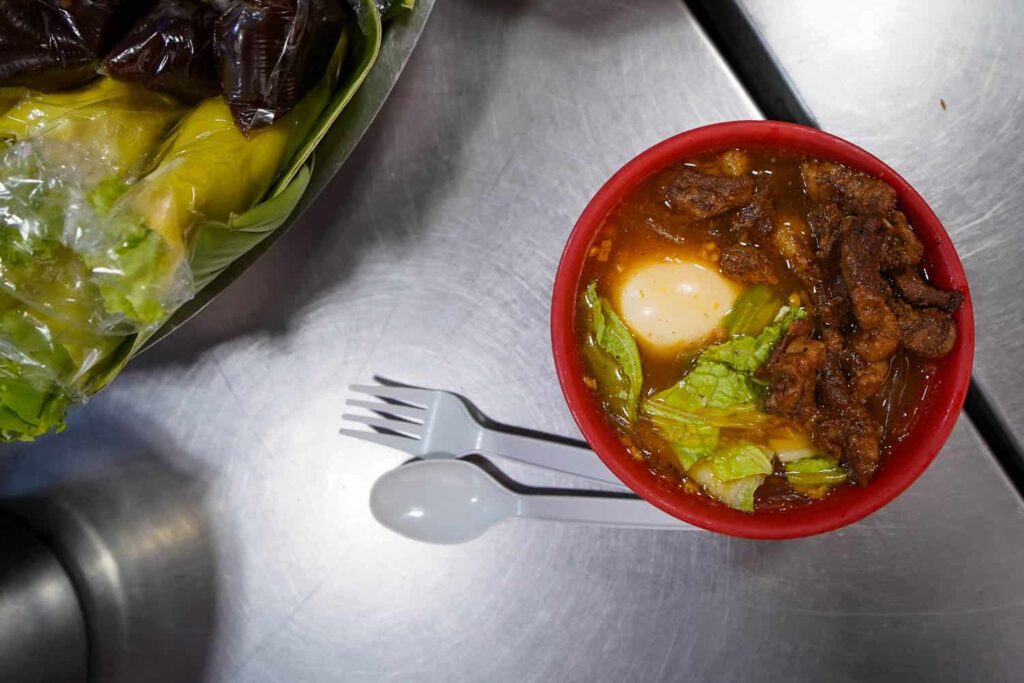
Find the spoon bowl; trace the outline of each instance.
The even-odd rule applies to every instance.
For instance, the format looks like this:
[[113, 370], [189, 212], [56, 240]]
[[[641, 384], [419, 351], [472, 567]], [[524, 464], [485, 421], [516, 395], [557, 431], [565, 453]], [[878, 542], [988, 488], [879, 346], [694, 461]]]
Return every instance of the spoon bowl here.
[[370, 511], [380, 524], [407, 538], [433, 544], [458, 544], [474, 540], [496, 523], [516, 514], [516, 500], [511, 493], [475, 464], [459, 460], [434, 460], [413, 462], [385, 473], [373, 485], [370, 495]]

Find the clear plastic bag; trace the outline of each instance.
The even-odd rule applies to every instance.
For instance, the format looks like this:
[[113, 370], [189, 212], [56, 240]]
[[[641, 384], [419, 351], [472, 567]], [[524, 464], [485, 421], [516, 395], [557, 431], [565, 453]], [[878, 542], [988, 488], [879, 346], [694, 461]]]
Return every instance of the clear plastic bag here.
[[[287, 220], [309, 183], [308, 155], [366, 76], [380, 46], [380, 24], [370, 0], [359, 0], [370, 22], [363, 40], [351, 41], [347, 29], [362, 24], [346, 23], [318, 82], [287, 114], [245, 136], [235, 125], [233, 112], [220, 97], [210, 97], [188, 111], [174, 98], [105, 77], [77, 90], [50, 94], [22, 88], [0, 88], [0, 441], [32, 438], [61, 427], [67, 408], [102, 389], [184, 301]], [[352, 58], [351, 71], [339, 87], [340, 65], [347, 54]]]
[[0, 86], [22, 85], [45, 90], [57, 90], [83, 84], [94, 79], [97, 60], [128, 28], [147, 3], [133, 0], [5, 0], [0, 18]]
[[191, 294], [188, 275], [178, 266], [184, 262], [184, 253], [120, 217], [115, 207], [133, 177], [142, 171], [160, 149], [166, 133], [185, 111], [171, 99], [104, 79], [81, 90], [57, 94], [29, 93], [0, 117], [0, 137], [7, 140], [0, 154], [0, 288], [26, 305], [68, 325], [99, 335], [126, 335], [156, 324]]
[[104, 59], [100, 71], [118, 80], [137, 84], [152, 90], [172, 95], [185, 102], [194, 102], [218, 94], [219, 88], [214, 51], [214, 25], [219, 14], [217, 10], [196, 0], [158, 0]]
[[218, 67], [224, 99], [229, 105], [237, 125], [245, 134], [273, 123], [292, 110], [324, 74], [342, 32], [344, 16], [336, 0], [239, 0], [228, 6], [217, 22]]

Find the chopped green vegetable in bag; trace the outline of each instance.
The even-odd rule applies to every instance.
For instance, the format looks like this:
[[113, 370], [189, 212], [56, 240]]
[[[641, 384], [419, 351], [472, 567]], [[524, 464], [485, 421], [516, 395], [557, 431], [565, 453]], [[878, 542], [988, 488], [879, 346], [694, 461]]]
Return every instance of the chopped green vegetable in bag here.
[[[171, 98], [105, 78], [78, 90], [53, 94], [14, 89], [0, 91], [0, 440], [28, 440], [61, 427], [68, 406], [103, 388], [176, 308], [248, 250], [287, 220], [310, 181], [309, 156], [366, 76], [380, 49], [380, 22], [371, 0], [357, 0], [364, 35], [350, 42], [353, 21], [348, 21], [325, 75], [286, 117], [246, 138], [233, 126], [230, 110], [216, 97], [187, 112]], [[336, 89], [342, 61], [348, 65], [343, 85]]]

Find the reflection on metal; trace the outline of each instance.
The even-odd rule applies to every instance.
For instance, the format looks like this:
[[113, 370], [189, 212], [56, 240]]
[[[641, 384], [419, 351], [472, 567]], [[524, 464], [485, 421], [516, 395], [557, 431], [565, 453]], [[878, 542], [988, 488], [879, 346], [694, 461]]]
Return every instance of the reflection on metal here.
[[31, 683], [86, 683], [87, 670], [86, 629], [80, 605], [69, 578], [50, 550], [20, 524], [13, 520], [0, 517], [0, 681]]
[[[88, 470], [63, 481], [49, 480], [26, 481], [34, 476], [32, 458], [42, 457], [28, 450], [5, 461], [4, 488], [24, 488], [18, 496], [0, 498], [0, 507], [33, 531], [58, 559], [63, 569], [60, 575], [75, 588], [88, 632], [88, 667], [90, 679], [107, 683], [172, 683], [201, 680], [213, 642], [217, 604], [214, 550], [201, 483], [139, 447], [124, 448], [111, 444], [78, 451], [74, 468]], [[0, 680], [32, 680], [0, 676]], [[58, 581], [50, 593], [63, 587]]]

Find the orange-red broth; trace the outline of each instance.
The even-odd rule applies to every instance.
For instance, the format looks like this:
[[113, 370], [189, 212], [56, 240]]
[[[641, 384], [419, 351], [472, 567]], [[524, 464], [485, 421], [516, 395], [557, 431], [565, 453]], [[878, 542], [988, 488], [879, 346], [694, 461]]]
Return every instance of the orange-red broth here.
[[[648, 177], [629, 193], [605, 221], [592, 244], [581, 275], [580, 290], [596, 279], [599, 293], [614, 302], [613, 293], [619, 291], [624, 275], [639, 263], [671, 258], [698, 262], [717, 270], [718, 247], [729, 233], [729, 214], [700, 221], [668, 208], [659, 189], [668, 170]], [[895, 447], [912, 427], [917, 407], [923, 402], [934, 365], [901, 351], [892, 358], [888, 379], [882, 389], [867, 403], [870, 411], [883, 426], [882, 468]], [[752, 175], [767, 179], [772, 193], [772, 224], [793, 220], [804, 221], [808, 209], [799, 167], [805, 156], [783, 150], [742, 149]], [[664, 484], [701, 496], [701, 487], [687, 478], [674, 452], [644, 417], [629, 425], [609, 417], [609, 421], [634, 457], [647, 461], [652, 475], [661, 478]], [[705, 339], [701, 344], [665, 354], [639, 343], [644, 376], [642, 396], [649, 396], [678, 382], [703, 348], [726, 339], [723, 328], [719, 335]], [[776, 473], [768, 477], [755, 496], [755, 510], [767, 510], [809, 504], [816, 499], [793, 491], [783, 474], [781, 464], [776, 462]], [[784, 302], [794, 293], [806, 300], [802, 287], [782, 259], [770, 249], [764, 249], [778, 278], [777, 293]], [[723, 159], [723, 152], [709, 152], [685, 162], [703, 172], [721, 174], [734, 156]], [[762, 435], [766, 443], [778, 430], [803, 429], [798, 425], [780, 418], [769, 423]], [[582, 346], [588, 332], [576, 325], [577, 344]], [[758, 235], [743, 235], [744, 243], [758, 244]], [[586, 319], [578, 302], [576, 320]]]

